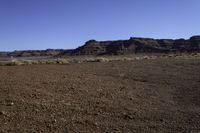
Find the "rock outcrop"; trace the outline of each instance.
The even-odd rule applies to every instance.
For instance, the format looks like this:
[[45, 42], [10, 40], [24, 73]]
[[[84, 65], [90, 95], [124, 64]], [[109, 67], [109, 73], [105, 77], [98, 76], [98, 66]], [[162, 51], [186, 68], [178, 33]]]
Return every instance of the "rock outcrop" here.
[[62, 49], [48, 49], [46, 50], [25, 50], [21, 51], [5, 52], [0, 52], [0, 57], [3, 57], [1, 58], [6, 57], [45, 57], [43, 56], [48, 57], [55, 56], [61, 53], [62, 52], [66, 51]]
[[71, 55], [113, 55], [128, 54], [147, 53], [160, 53], [179, 52], [200, 52], [200, 36], [194, 36], [187, 40], [183, 39], [175, 39], [177, 40], [169, 39], [162, 39], [142, 38], [138, 38], [132, 37], [128, 40], [108, 41], [101, 41], [91, 40], [87, 42], [82, 46], [72, 51]]
[[183, 39], [178, 39], [174, 40], [172, 39], [159, 39], [145, 38], [141, 38], [131, 37], [131, 38], [127, 40], [107, 41], [100, 41], [92, 40], [88, 41], [82, 46], [75, 49], [68, 50], [58, 49], [36, 50], [21, 51], [7, 52], [0, 52], [0, 57], [41, 57], [45, 56], [54, 57], [71, 56], [84, 55], [121, 55], [128, 54], [149, 53], [161, 53], [182, 52], [200, 52], [200, 36], [194, 36], [187, 40]]

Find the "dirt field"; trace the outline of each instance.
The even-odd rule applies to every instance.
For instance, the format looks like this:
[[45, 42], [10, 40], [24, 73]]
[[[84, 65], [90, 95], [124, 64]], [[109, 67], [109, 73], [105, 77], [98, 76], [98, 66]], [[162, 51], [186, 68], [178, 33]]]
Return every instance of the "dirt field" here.
[[50, 133], [48, 132], [57, 133], [57, 132], [64, 133], [130, 133], [151, 132], [159, 133], [172, 132], [200, 133], [200, 59], [156, 59], [154, 60], [122, 61], [110, 62], [95, 62], [78, 64], [60, 65], [42, 65], [20, 66], [0, 66], [0, 133]]

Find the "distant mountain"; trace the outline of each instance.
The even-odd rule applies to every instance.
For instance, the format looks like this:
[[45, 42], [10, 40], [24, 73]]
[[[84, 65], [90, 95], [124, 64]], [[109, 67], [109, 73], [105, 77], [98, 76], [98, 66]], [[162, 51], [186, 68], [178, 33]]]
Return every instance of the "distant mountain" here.
[[200, 36], [194, 36], [187, 40], [183, 39], [175, 39], [177, 40], [169, 39], [162, 39], [142, 38], [138, 38], [132, 37], [128, 40], [107, 41], [101, 41], [91, 40], [87, 42], [82, 46], [74, 50], [71, 54], [72, 55], [115, 55], [128, 54], [147, 53], [160, 53], [179, 52], [200, 52]]
[[48, 49], [46, 50], [25, 50], [21, 51], [5, 52], [0, 52], [0, 57], [45, 57], [49, 56], [47, 57], [55, 56], [67, 50], [59, 49]]
[[82, 55], [123, 55], [128, 54], [149, 53], [161, 53], [182, 52], [200, 52], [200, 36], [194, 36], [187, 40], [183, 39], [160, 39], [144, 38], [140, 38], [132, 37], [128, 40], [106, 41], [100, 41], [92, 40], [88, 41], [82, 46], [75, 49], [66, 50], [62, 49], [57, 49], [37, 50], [27, 50], [23, 51], [5, 52], [0, 52], [0, 57], [41, 57], [45, 56], [52, 57], [75, 56]]

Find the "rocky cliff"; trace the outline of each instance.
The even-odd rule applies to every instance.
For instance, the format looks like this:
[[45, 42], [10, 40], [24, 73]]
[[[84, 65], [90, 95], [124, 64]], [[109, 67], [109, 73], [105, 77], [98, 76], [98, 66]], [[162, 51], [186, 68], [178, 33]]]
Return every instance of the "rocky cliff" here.
[[186, 39], [159, 39], [145, 38], [141, 38], [131, 37], [131, 38], [127, 40], [107, 41], [100, 41], [92, 40], [88, 41], [82, 46], [75, 49], [69, 50], [58, 49], [36, 50], [21, 51], [7, 52], [0, 52], [0, 57], [33, 57], [50, 56], [54, 57], [54, 56], [58, 57], [67, 56], [88, 55], [121, 55], [128, 54], [149, 53], [161, 53], [182, 52], [200, 52], [200, 36], [194, 36], [189, 39], [185, 40]]
[[142, 38], [138, 38], [132, 37], [128, 40], [108, 41], [101, 41], [91, 40], [87, 42], [82, 46], [72, 51], [71, 55], [113, 55], [128, 54], [147, 53], [160, 53], [179, 52], [200, 52], [200, 36], [194, 36], [187, 40], [183, 39], [175, 39], [177, 40], [169, 39], [162, 39]]

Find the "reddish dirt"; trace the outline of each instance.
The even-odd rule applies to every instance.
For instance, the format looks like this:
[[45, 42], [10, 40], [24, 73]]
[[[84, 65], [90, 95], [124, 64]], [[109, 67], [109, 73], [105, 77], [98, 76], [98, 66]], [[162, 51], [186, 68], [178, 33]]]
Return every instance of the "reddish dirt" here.
[[157, 59], [155, 60], [124, 61], [118, 62], [93, 63], [62, 65], [43, 65], [21, 66], [4, 66], [0, 67], [0, 133], [27, 133], [48, 132], [57, 133], [55, 132], [68, 133], [116, 133], [161, 132], [200, 132], [200, 59]]

